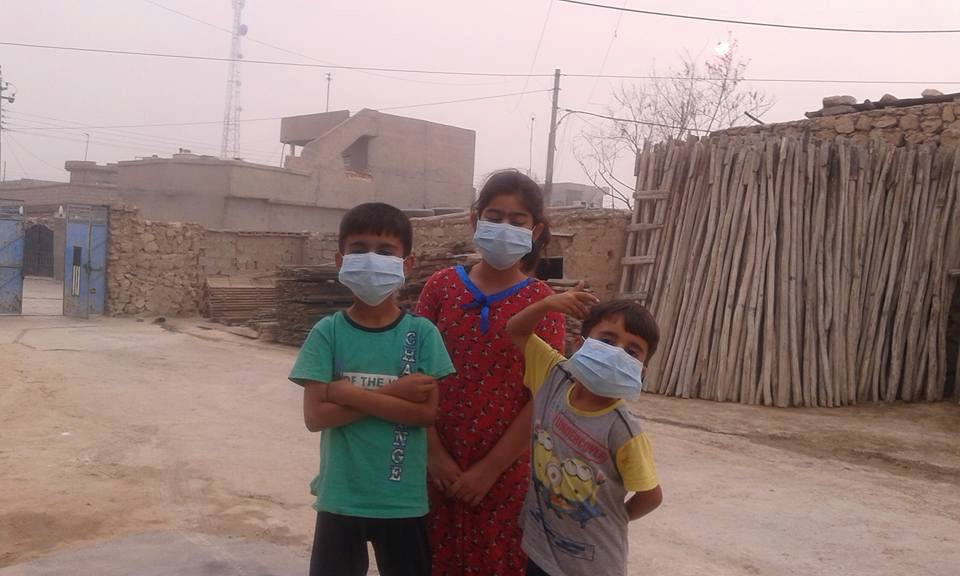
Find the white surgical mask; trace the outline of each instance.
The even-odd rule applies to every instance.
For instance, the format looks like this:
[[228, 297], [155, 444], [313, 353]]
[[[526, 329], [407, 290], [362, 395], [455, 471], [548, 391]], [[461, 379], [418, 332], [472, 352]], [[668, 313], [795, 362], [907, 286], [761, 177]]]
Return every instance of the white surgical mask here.
[[581, 347], [565, 364], [566, 369], [591, 392], [603, 397], [629, 399], [635, 398], [641, 393], [643, 363], [632, 357], [624, 349], [587, 337]]
[[486, 262], [498, 270], [505, 270], [516, 264], [519, 260], [532, 251], [533, 243], [532, 230], [504, 223], [497, 223], [480, 220], [477, 224], [474, 240], [475, 245]]
[[344, 255], [339, 274], [339, 281], [353, 292], [355, 296], [368, 305], [373, 306], [378, 305], [403, 286], [405, 280], [404, 271], [404, 259], [398, 257], [382, 255], [372, 252]]

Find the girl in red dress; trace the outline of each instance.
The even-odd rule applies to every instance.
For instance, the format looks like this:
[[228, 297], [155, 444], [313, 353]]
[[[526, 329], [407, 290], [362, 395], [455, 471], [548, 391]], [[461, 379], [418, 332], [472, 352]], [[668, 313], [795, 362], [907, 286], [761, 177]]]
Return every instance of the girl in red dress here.
[[[437, 324], [458, 373], [441, 381], [439, 409], [434, 427], [429, 430], [430, 528], [434, 575], [518, 575], [524, 572], [526, 559], [521, 547], [520, 514], [529, 479], [529, 444], [532, 404], [529, 392], [523, 385], [523, 356], [513, 347], [503, 328], [514, 313], [553, 293], [546, 284], [530, 276], [550, 237], [540, 186], [519, 171], [496, 172], [486, 182], [474, 207], [475, 243], [484, 260], [469, 270], [457, 266], [436, 272], [427, 282], [418, 301], [417, 312]], [[565, 333], [563, 316], [555, 313], [548, 316], [537, 329], [537, 335], [562, 352]]]

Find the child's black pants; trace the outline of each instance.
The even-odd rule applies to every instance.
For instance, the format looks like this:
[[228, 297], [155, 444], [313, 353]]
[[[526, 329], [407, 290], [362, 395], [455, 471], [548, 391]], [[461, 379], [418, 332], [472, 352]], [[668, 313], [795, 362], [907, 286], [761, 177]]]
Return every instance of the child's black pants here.
[[318, 511], [310, 568], [310, 576], [364, 576], [369, 568], [367, 541], [373, 546], [379, 571], [382, 576], [429, 576], [431, 567], [426, 518], [379, 519], [344, 516]]

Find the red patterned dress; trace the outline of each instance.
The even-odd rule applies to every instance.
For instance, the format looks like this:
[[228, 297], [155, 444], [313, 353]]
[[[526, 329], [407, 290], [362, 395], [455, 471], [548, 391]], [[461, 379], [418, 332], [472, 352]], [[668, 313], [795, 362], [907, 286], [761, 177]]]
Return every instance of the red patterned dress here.
[[[504, 329], [509, 318], [531, 304], [553, 294], [544, 282], [532, 278], [498, 294], [485, 296], [470, 282], [464, 269], [457, 267], [438, 271], [427, 282], [420, 296], [416, 312], [436, 323], [458, 372], [442, 380], [439, 407], [435, 427], [445, 447], [462, 470], [466, 470], [490, 451], [530, 399], [529, 391], [524, 387], [522, 354], [515, 348]], [[503, 473], [479, 505], [475, 507], [448, 497], [430, 483], [430, 531], [434, 576], [456, 575], [509, 576], [524, 574], [526, 559], [520, 545], [522, 535], [519, 518], [529, 479], [529, 454], [525, 454]], [[536, 333], [557, 350], [563, 350], [565, 330], [563, 315], [551, 312], [538, 327]]]

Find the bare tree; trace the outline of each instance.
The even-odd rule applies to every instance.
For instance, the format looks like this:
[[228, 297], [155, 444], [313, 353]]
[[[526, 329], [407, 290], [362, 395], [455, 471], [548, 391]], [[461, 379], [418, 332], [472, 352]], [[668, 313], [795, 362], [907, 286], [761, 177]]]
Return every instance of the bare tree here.
[[591, 123], [591, 127], [583, 131], [574, 147], [574, 155], [590, 182], [599, 189], [606, 188], [615, 205], [621, 203], [632, 209], [633, 187], [626, 171], [646, 142], [679, 140], [750, 122], [745, 113], [760, 117], [771, 109], [774, 103], [770, 96], [759, 91], [743, 89], [741, 85], [749, 62], [737, 58], [737, 40], [731, 39], [726, 45], [727, 50], [702, 62], [688, 54], [684, 56], [680, 71], [670, 70], [662, 76], [654, 69], [650, 80], [637, 84], [622, 84], [612, 93], [613, 105], [608, 107], [602, 124]]

